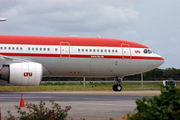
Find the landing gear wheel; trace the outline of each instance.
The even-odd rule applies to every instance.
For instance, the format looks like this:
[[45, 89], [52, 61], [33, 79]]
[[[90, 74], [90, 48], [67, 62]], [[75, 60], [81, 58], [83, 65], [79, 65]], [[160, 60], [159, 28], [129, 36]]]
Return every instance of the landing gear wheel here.
[[116, 91], [121, 91], [122, 90], [122, 86], [120, 84], [118, 85], [114, 84], [116, 85], [113, 85], [113, 90]]
[[113, 90], [116, 91], [117, 91], [116, 86], [117, 85], [113, 85]]
[[122, 90], [122, 86], [120, 85], [121, 84], [117, 85], [117, 90], [120, 91]]

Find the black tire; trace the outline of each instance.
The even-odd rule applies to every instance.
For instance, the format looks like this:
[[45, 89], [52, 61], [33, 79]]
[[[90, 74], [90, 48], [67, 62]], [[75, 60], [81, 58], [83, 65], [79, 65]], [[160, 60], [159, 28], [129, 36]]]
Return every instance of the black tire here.
[[113, 85], [113, 90], [116, 91], [121, 91], [122, 90], [122, 86], [120, 84], [118, 85], [114, 84], [116, 85]]
[[116, 85], [113, 85], [113, 90], [116, 91], [117, 91], [117, 87], [116, 86], [118, 85], [114, 84]]

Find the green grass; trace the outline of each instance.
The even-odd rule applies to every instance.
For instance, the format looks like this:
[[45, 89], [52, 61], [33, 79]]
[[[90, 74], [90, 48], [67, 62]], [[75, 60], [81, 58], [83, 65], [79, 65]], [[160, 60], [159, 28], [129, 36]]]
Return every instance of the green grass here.
[[[102, 83], [97, 83], [89, 82], [91, 83], [86, 83], [86, 87], [84, 87], [84, 84], [82, 82], [78, 83], [67, 83], [63, 82], [65, 83], [43, 83], [39, 86], [0, 86], [0, 91], [3, 92], [8, 91], [6, 92], [15, 91], [95, 91], [112, 90], [112, 86], [114, 85], [114, 82], [110, 83], [106, 83], [100, 82]], [[143, 85], [143, 89], [141, 87], [141, 83], [133, 82], [123, 82], [125, 83], [121, 83], [123, 90], [135, 90], [133, 91], [139, 90], [158, 90], [160, 89], [160, 85], [162, 85], [162, 83], [156, 82], [145, 82]], [[179, 89], [180, 84], [178, 81], [176, 84], [176, 85]]]
[[[73, 87], [71, 86], [76, 87], [82, 87], [84, 86], [83, 82], [77, 83], [67, 83], [63, 82], [65, 83], [42, 83], [41, 86], [62, 86]], [[91, 83], [86, 83], [86, 87], [93, 87], [91, 86], [95, 87], [108, 88], [112, 88], [112, 87], [114, 84], [114, 82], [108, 83], [100, 82], [102, 83], [97, 83], [89, 82]], [[141, 83], [137, 82], [124, 82], [120, 84], [124, 87], [122, 88], [141, 88]], [[159, 86], [163, 84], [159, 82], [147, 82], [143, 83], [143, 88], [159, 88], [161, 87]], [[179, 83], [176, 83], [176, 85], [180, 85]]]

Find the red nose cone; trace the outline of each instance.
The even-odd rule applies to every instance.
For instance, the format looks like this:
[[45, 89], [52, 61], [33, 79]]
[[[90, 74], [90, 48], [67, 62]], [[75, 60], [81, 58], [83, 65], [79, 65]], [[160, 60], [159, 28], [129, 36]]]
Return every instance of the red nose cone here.
[[161, 60], [163, 60], [165, 59], [161, 57]]

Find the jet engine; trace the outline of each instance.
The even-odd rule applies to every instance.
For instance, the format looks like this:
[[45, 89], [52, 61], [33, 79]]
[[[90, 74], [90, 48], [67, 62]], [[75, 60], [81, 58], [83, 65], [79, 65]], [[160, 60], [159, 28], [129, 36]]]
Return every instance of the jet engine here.
[[19, 86], [36, 86], [40, 85], [42, 78], [43, 68], [41, 64], [40, 63], [28, 62], [24, 62], [22, 63], [14, 63], [6, 65], [3, 65], [0, 71], [1, 76], [0, 77], [1, 80], [5, 80], [10, 84], [16, 85]]

